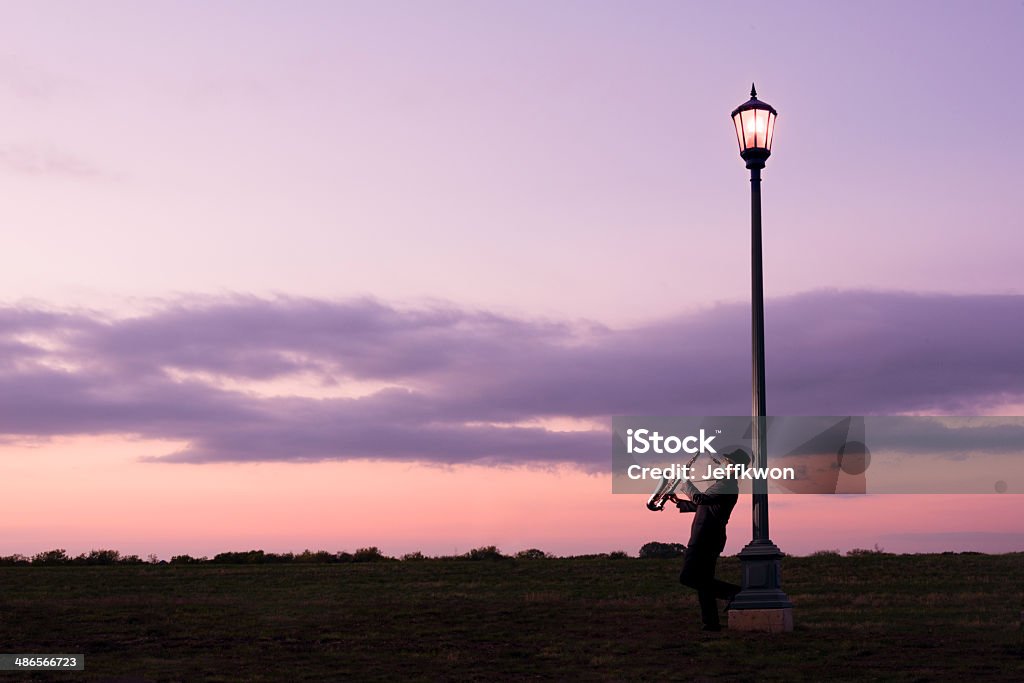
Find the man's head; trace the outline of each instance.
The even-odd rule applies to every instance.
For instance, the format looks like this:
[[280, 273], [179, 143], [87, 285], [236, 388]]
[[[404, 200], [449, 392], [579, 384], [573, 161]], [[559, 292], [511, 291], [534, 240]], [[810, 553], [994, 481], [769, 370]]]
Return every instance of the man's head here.
[[731, 463], [738, 465], [749, 465], [751, 461], [749, 454], [741, 448], [738, 448], [728, 453], [724, 453], [723, 457]]

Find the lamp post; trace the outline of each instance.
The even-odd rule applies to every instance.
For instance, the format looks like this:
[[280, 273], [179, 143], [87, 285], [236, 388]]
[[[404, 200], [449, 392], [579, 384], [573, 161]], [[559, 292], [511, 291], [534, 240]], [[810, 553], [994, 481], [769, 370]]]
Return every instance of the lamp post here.
[[[760, 190], [762, 169], [770, 155], [777, 111], [759, 99], [752, 84], [750, 99], [731, 113], [737, 136], [741, 156], [750, 172], [751, 194], [752, 294], [752, 357], [753, 361], [752, 394], [752, 467], [759, 468], [767, 467], [764, 350], [764, 327]], [[742, 572], [742, 590], [730, 604], [730, 628], [777, 631], [792, 630], [792, 604], [781, 588], [781, 550], [770, 540], [769, 531], [767, 479], [753, 479], [753, 539], [740, 553]]]

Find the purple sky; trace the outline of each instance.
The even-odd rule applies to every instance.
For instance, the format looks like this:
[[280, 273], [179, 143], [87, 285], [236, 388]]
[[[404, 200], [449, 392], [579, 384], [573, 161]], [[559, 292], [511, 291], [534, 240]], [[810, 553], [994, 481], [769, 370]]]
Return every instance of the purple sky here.
[[[570, 462], [601, 469], [608, 457], [602, 424], [614, 413], [733, 414], [749, 410], [749, 187], [728, 114], [746, 99], [751, 80], [780, 114], [763, 187], [769, 411], [779, 414], [991, 413], [1024, 407], [1021, 190], [1023, 3], [343, 2], [26, 2], [5, 4], [0, 34], [0, 446], [0, 476], [41, 481], [51, 462], [99, 458], [139, 492], [158, 467], [187, 471], [173, 486], [220, 489], [233, 477], [219, 463], [293, 462], [293, 481], [311, 482], [312, 460], [362, 458], [451, 465]], [[0, 533], [59, 544], [69, 531], [55, 512], [44, 531], [16, 520]], [[103, 543], [106, 522], [96, 521], [72, 534], [83, 544]], [[252, 514], [242, 487], [216, 504]], [[463, 534], [457, 515], [437, 509], [424, 518], [436, 519]], [[542, 467], [519, 490], [547, 485]], [[950, 537], [980, 530], [949, 526]]]
[[631, 323], [653, 319], [713, 302], [747, 297], [747, 185], [727, 114], [745, 99], [751, 79], [780, 113], [774, 154], [764, 174], [766, 293], [774, 296], [824, 287], [1020, 293], [1018, 254], [1024, 251], [1024, 227], [1014, 200], [1023, 181], [1024, 140], [1013, 125], [1024, 104], [1019, 78], [1024, 7], [1019, 2], [783, 3], [302, 3], [80, 3], [8, 3], [0, 33], [0, 170], [5, 188], [0, 217], [6, 227], [0, 283], [4, 297], [129, 307], [128, 299], [197, 291], [339, 297], [366, 295], [403, 302], [439, 299], [510, 313]]

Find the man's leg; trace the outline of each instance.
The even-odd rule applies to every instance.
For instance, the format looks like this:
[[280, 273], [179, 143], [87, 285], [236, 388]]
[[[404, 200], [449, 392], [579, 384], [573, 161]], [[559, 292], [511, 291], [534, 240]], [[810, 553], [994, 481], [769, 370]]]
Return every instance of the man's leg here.
[[[709, 588], [717, 598], [730, 601], [741, 591], [741, 587], [735, 584], [719, 580], [714, 577], [714, 567], [709, 577]], [[726, 541], [725, 535], [723, 532], [718, 548], [718, 552], [715, 555], [715, 561], [725, 549]]]
[[719, 614], [713, 584], [713, 578], [717, 556], [709, 550], [691, 546], [685, 551], [683, 568], [680, 575], [680, 582], [685, 585], [697, 590], [702, 620], [705, 627], [714, 629], [720, 627]]
[[698, 589], [698, 597], [701, 613], [702, 622], [706, 630], [716, 630], [720, 629], [720, 621], [717, 601], [713, 592], [706, 588]]
[[698, 599], [701, 607], [702, 621], [705, 627], [716, 630], [720, 627], [719, 611], [716, 596], [714, 576], [718, 557], [718, 553], [710, 554], [706, 562], [706, 578], [698, 593]]

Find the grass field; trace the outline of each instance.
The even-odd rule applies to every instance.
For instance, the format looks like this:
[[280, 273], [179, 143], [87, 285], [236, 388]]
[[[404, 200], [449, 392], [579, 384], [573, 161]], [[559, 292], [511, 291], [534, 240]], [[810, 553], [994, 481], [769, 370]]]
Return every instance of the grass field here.
[[[786, 558], [783, 565], [785, 589], [796, 605], [796, 631], [779, 635], [700, 632], [695, 596], [677, 584], [679, 560], [573, 559], [479, 561], [440, 560], [319, 565], [159, 565], [76, 567], [0, 567], [0, 653], [85, 652], [86, 672], [25, 674], [0, 672], [3, 680], [266, 680], [519, 680], [523, 679], [700, 680], [1024, 680], [1021, 622], [1024, 555], [937, 555]], [[738, 560], [725, 557], [718, 574], [738, 581]]]

